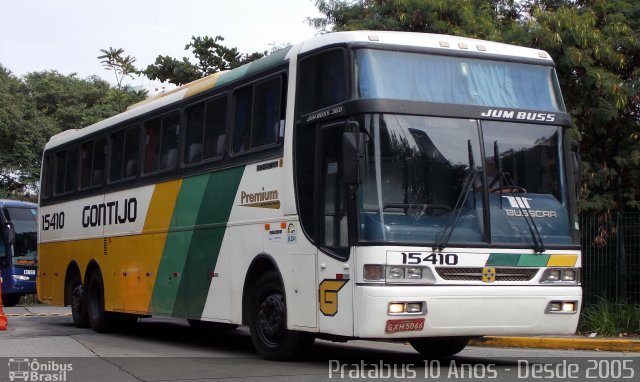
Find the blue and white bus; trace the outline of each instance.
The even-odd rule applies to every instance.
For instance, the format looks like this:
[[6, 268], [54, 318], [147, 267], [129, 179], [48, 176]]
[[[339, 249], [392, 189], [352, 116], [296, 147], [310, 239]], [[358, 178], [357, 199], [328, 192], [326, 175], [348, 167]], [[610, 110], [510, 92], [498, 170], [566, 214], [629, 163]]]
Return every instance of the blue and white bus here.
[[0, 199], [0, 221], [2, 229], [2, 235], [0, 235], [0, 278], [2, 282], [2, 302], [4, 306], [16, 306], [21, 296], [36, 293], [37, 245], [37, 205], [33, 203]]

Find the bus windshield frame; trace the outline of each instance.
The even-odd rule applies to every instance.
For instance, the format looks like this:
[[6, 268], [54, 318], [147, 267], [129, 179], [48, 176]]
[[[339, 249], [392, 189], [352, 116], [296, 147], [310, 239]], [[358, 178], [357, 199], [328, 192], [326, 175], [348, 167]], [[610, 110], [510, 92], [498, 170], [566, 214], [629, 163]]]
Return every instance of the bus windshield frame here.
[[507, 61], [436, 54], [377, 49], [360, 48], [354, 50], [353, 72], [354, 92], [353, 99], [389, 99], [499, 108], [553, 112], [566, 112], [554, 67], [550, 66]]

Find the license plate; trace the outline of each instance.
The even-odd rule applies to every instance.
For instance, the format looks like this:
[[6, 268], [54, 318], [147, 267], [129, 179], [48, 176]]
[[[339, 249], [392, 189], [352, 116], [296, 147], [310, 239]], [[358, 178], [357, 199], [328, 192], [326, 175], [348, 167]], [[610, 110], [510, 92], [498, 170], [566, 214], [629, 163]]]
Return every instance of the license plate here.
[[31, 275], [35, 276], [36, 275], [36, 271], [34, 270], [24, 270], [24, 275]]
[[385, 332], [390, 333], [400, 332], [407, 331], [419, 331], [423, 330], [424, 326], [425, 318], [420, 318], [418, 319], [407, 319], [391, 320], [387, 320], [385, 330]]

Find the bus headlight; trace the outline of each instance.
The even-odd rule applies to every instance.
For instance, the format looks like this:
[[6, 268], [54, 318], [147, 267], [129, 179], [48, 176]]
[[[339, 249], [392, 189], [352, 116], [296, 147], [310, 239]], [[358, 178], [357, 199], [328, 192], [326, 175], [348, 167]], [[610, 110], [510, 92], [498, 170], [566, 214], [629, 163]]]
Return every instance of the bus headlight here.
[[397, 266], [395, 267], [388, 267], [387, 278], [388, 279], [396, 280], [399, 279], [404, 279], [405, 277], [405, 269], [406, 268]]
[[12, 278], [16, 281], [29, 281], [29, 277], [28, 276], [20, 275], [12, 275]]
[[427, 267], [406, 266], [396, 265], [366, 264], [363, 269], [363, 278], [365, 282], [384, 282], [387, 284], [434, 284], [436, 281], [435, 277], [431, 269]]
[[548, 268], [543, 274], [540, 280], [540, 283], [565, 283], [578, 284], [580, 281], [580, 275], [579, 268]]

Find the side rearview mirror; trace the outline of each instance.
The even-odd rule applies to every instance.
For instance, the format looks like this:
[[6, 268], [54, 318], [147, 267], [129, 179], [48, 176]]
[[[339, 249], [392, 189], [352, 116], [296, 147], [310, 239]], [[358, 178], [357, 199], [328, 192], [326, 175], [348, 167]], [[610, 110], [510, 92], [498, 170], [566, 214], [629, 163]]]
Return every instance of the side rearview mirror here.
[[7, 222], [2, 225], [2, 232], [4, 236], [5, 240], [6, 245], [13, 245], [15, 242], [15, 236], [16, 238], [15, 229], [13, 223]]
[[353, 185], [363, 183], [365, 172], [365, 159], [366, 135], [361, 132], [348, 132], [343, 132], [342, 139], [342, 150], [343, 172], [344, 180], [347, 185]]
[[577, 198], [579, 196], [581, 180], [582, 166], [581, 158], [579, 150], [579, 142], [572, 140], [571, 143], [572, 167], [574, 178], [574, 183]]

